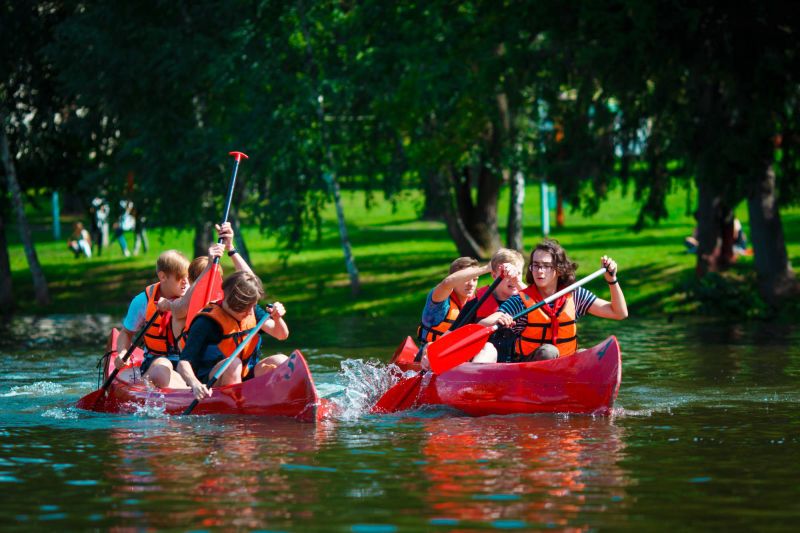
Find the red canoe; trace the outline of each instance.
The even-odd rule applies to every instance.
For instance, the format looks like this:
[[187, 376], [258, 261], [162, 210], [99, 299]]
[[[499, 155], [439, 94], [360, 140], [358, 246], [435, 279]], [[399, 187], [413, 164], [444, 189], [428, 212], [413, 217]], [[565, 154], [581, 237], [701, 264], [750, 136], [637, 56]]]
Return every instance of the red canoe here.
[[[319, 398], [308, 366], [302, 354], [296, 349], [287, 361], [269, 373], [246, 381], [240, 384], [213, 388], [212, 396], [199, 402], [191, 414], [230, 414], [292, 417], [302, 421], [316, 421], [325, 416], [330, 407], [327, 401]], [[104, 395], [102, 390], [94, 391], [76, 402], [75, 407], [105, 413], [131, 413], [144, 406], [154, 406], [169, 414], [182, 414], [194, 399], [190, 389], [155, 389], [146, 385], [141, 378], [139, 370], [143, 355], [142, 350], [136, 349], [129, 360], [129, 365], [119, 373]], [[118, 332], [115, 328], [109, 338], [107, 350], [111, 354], [106, 360], [104, 376], [109, 376], [113, 370], [112, 361], [116, 354], [115, 346]]]
[[[611, 336], [596, 346], [569, 356], [549, 361], [530, 362], [531, 363], [479, 364], [479, 363], [464, 363], [437, 376], [428, 371], [415, 389], [408, 380], [415, 380], [415, 376], [402, 381], [396, 386], [398, 392], [408, 393], [408, 397], [400, 401], [383, 402], [385, 405], [396, 405], [397, 410], [437, 405], [453, 407], [473, 416], [506, 415], [516, 413], [580, 413], [606, 415], [611, 412], [621, 381], [621, 353], [616, 337]], [[404, 370], [418, 369], [418, 363], [413, 363], [416, 347], [409, 337], [394, 355], [392, 362]], [[403, 381], [410, 383], [403, 391]], [[384, 396], [392, 394], [392, 389]]]

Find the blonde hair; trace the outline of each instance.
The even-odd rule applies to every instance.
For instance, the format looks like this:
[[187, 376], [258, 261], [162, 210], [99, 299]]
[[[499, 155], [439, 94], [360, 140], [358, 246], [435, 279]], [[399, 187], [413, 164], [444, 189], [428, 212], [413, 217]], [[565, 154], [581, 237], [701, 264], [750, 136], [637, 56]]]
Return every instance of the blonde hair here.
[[245, 271], [237, 271], [225, 278], [222, 284], [222, 288], [224, 293], [224, 300], [233, 311], [238, 312], [244, 311], [257, 303], [259, 299], [264, 298], [265, 294], [261, 280], [255, 274]]
[[179, 278], [187, 276], [188, 272], [189, 261], [183, 253], [177, 250], [172, 249], [164, 251], [160, 254], [157, 260], [157, 273], [163, 272], [167, 275], [173, 275]]
[[470, 257], [459, 257], [451, 263], [449, 270], [449, 274], [468, 268], [476, 266], [479, 264], [478, 260]]
[[524, 267], [524, 257], [519, 251], [507, 248], [500, 248], [493, 255], [490, 262], [491, 269], [494, 273], [503, 263], [509, 263], [515, 266], [521, 271]]

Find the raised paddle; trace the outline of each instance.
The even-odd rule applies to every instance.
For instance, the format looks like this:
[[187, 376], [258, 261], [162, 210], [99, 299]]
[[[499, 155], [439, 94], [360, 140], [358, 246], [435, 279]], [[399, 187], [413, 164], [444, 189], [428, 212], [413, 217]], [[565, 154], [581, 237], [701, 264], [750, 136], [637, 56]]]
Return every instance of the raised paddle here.
[[[270, 316], [268, 312], [257, 324], [254, 328], [242, 341], [230, 356], [226, 359], [224, 363], [217, 371], [212, 378], [206, 385], [210, 389], [215, 384], [218, 379], [227, 369], [232, 362], [241, 352], [248, 343], [260, 330], [263, 325]], [[189, 415], [199, 402], [196, 398], [186, 409], [183, 413], [183, 415]]]
[[[440, 374], [471, 359], [480, 352], [489, 336], [498, 329], [498, 325], [490, 326], [482, 326], [478, 324], [470, 324], [451, 334], [447, 334], [428, 345], [428, 356], [431, 368], [434, 373]], [[530, 307], [513, 316], [514, 320], [542, 306], [551, 302], [602, 275], [606, 272], [606, 268], [602, 267], [593, 273], [561, 290]]]
[[[213, 263], [211, 270], [205, 275], [198, 279], [192, 293], [187, 313], [185, 328], [188, 328], [196, 314], [208, 304], [211, 300], [217, 300], [222, 297], [222, 292], [221, 288], [222, 282], [221, 274], [219, 264], [219, 257], [215, 257]], [[227, 192], [227, 198], [222, 223], [227, 222], [228, 218], [237, 174], [240, 161], [243, 158], [248, 159], [247, 155], [241, 152], [231, 152], [228, 154], [234, 156], [235, 160]], [[220, 238], [217, 243], [222, 243], [224, 239]]]
[[[424, 371], [420, 371], [417, 375], [401, 380], [386, 392], [376, 403], [369, 412], [376, 413], [386, 413], [406, 410], [411, 408], [416, 398], [424, 375]], [[502, 280], [502, 276], [498, 276], [479, 299], [470, 311], [465, 315], [459, 315], [449, 331], [459, 328], [464, 324], [471, 321], [477, 311], [493, 292]]]
[[[153, 315], [145, 324], [131, 343], [123, 359], [123, 367], [125, 365], [136, 347], [137, 349], [143, 342], [145, 332], [147, 331], [161, 313], [157, 311]], [[91, 399], [82, 400], [82, 405], [88, 405], [87, 409], [91, 409], [104, 394], [119, 373], [121, 369], [115, 368], [102, 385], [101, 388], [94, 392], [95, 397]]]

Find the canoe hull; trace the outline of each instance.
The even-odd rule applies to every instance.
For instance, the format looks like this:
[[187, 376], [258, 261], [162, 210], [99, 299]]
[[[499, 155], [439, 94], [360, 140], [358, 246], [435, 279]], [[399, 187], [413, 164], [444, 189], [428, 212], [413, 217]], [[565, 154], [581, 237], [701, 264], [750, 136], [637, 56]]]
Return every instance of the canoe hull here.
[[[239, 384], [213, 388], [212, 396], [198, 403], [191, 415], [223, 414], [291, 417], [303, 421], [317, 421], [328, 413], [329, 405], [318, 397], [310, 371], [302, 354], [296, 350], [289, 356], [288, 360], [267, 374], [243, 382]], [[96, 391], [78, 400], [75, 406], [81, 409], [107, 413], [127, 414], [145, 408], [156, 408], [170, 415], [181, 415], [194, 399], [190, 389], [158, 389], [146, 386], [137, 369], [141, 362], [141, 352], [132, 356], [133, 364], [122, 371], [110, 385], [106, 394]], [[116, 344], [116, 330], [109, 339], [109, 349]], [[106, 377], [113, 369], [113, 365], [107, 364]], [[113, 352], [109, 361], [115, 357]]]
[[527, 363], [499, 364], [465, 363], [439, 375], [426, 372], [413, 404], [414, 408], [439, 405], [452, 407], [473, 416], [500, 415], [523, 413], [573, 413], [606, 415], [610, 413], [616, 399], [621, 380], [621, 360], [620, 349], [616, 337], [611, 336], [596, 346], [569, 356], [553, 360]]

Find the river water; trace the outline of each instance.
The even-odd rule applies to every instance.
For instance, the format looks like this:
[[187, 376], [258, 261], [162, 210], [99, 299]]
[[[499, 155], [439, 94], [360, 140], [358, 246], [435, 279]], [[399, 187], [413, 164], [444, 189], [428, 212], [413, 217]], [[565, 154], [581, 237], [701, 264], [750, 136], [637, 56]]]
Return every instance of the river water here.
[[581, 345], [588, 346], [613, 333], [619, 337], [623, 357], [622, 384], [613, 414], [607, 417], [550, 415], [471, 418], [436, 409], [387, 416], [366, 414], [369, 400], [386, 382], [383, 366], [398, 344], [359, 350], [351, 339], [339, 339], [332, 347], [298, 347], [306, 355], [320, 392], [342, 407], [338, 415], [317, 423], [229, 416], [168, 417], [154, 409], [123, 417], [82, 412], [69, 405], [98, 386], [95, 366], [112, 323], [106, 316], [17, 319], [0, 332], [0, 530], [143, 530], [336, 531], [351, 532], [533, 530], [578, 531], [614, 530], [647, 531], [781, 531], [796, 530], [800, 506], [800, 327], [761, 324], [729, 325], [701, 319], [603, 321], [588, 319], [581, 324]]

